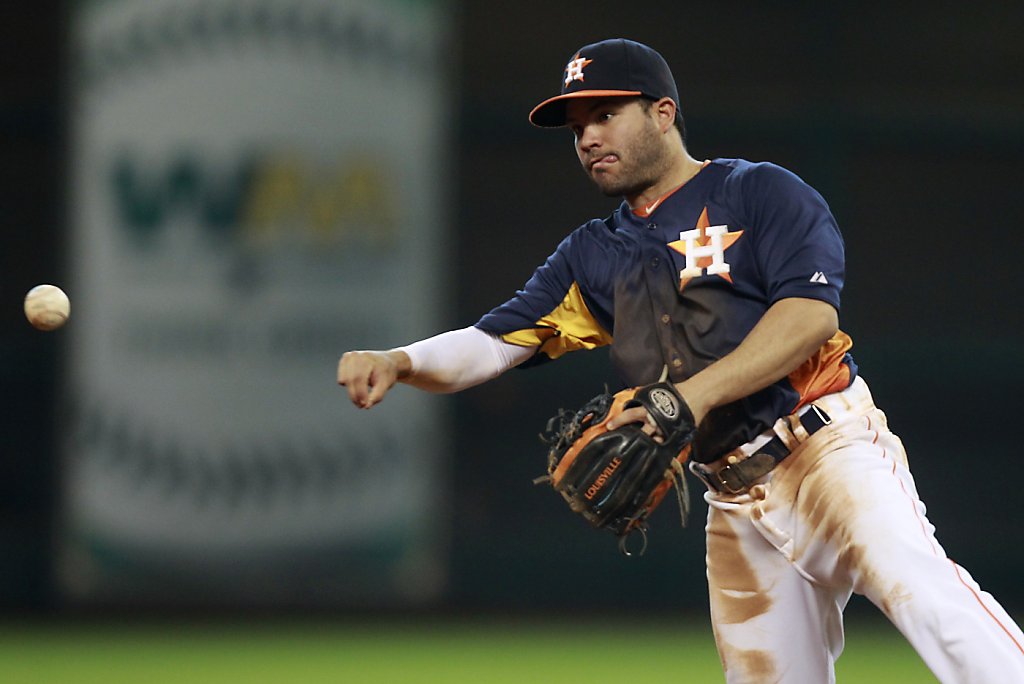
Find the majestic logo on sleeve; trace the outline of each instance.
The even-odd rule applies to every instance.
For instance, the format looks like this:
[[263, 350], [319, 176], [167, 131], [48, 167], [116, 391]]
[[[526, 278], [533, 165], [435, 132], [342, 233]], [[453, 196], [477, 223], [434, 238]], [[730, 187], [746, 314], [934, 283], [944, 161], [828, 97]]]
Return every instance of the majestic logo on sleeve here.
[[575, 80], [584, 81], [583, 69], [593, 61], [583, 58], [577, 53], [572, 60], [569, 61], [565, 68], [565, 78], [564, 85], [568, 87], [570, 83]]
[[744, 231], [729, 232], [726, 225], [711, 226], [706, 206], [700, 215], [696, 228], [692, 230], [681, 232], [679, 240], [668, 243], [668, 247], [686, 256], [685, 268], [680, 271], [680, 291], [693, 278], [703, 276], [705, 269], [707, 275], [718, 275], [731, 283], [730, 266], [725, 260], [725, 251], [740, 238]]

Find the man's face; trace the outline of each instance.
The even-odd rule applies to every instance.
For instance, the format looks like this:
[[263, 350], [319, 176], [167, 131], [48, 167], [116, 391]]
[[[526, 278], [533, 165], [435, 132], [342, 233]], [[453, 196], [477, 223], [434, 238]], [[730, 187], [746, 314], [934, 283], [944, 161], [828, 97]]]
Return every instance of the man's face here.
[[583, 169], [607, 196], [634, 197], [656, 184], [669, 165], [669, 158], [655, 115], [636, 98], [612, 97], [608, 98], [582, 98], [570, 101], [567, 105], [567, 125], [574, 134], [576, 151]]

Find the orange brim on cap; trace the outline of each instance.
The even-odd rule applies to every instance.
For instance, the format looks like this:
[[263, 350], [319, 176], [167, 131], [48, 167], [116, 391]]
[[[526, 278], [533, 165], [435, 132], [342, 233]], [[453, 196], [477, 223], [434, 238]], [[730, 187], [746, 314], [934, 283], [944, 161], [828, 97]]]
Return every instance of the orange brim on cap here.
[[529, 121], [534, 125], [540, 127], [560, 127], [566, 125], [565, 100], [583, 98], [618, 97], [634, 97], [643, 95], [642, 91], [608, 90], [582, 90], [563, 94], [544, 100], [529, 113]]

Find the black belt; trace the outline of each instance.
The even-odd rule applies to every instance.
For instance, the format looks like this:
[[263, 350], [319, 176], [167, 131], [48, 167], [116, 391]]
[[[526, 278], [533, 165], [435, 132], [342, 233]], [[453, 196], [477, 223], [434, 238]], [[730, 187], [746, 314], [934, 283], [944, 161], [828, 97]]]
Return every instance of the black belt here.
[[[757, 480], [770, 472], [791, 453], [781, 438], [776, 435], [745, 459], [733, 464], [729, 464], [718, 470], [711, 469], [705, 464], [690, 462], [690, 470], [713, 489], [719, 492], [738, 494], [744, 492]], [[812, 404], [810, 409], [796, 419], [802, 426], [809, 436], [832, 422], [828, 415], [818, 407]]]

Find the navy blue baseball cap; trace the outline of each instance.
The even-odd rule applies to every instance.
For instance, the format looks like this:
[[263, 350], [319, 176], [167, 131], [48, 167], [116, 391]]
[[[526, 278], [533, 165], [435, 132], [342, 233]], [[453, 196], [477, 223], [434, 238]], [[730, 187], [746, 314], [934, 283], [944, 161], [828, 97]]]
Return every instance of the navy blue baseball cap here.
[[530, 122], [539, 127], [560, 127], [566, 125], [566, 104], [569, 99], [588, 97], [644, 97], [653, 100], [669, 97], [676, 103], [676, 118], [681, 123], [682, 117], [676, 82], [667, 63], [658, 52], [643, 44], [627, 39], [609, 39], [581, 47], [565, 66], [560, 94], [542, 102], [533, 109], [529, 116]]

